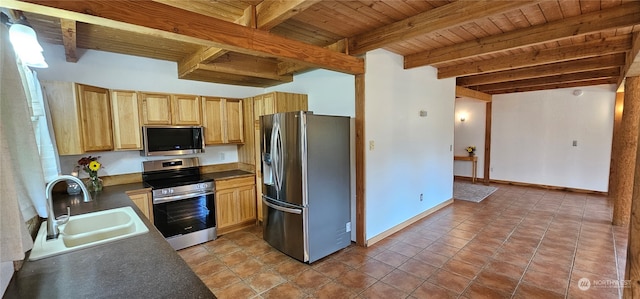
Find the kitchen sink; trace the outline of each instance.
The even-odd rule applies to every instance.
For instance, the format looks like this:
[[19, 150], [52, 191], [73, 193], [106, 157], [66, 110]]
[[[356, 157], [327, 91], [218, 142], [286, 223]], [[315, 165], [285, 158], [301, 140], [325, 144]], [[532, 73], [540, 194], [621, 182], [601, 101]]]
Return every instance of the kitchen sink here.
[[34, 247], [31, 252], [29, 260], [36, 260], [76, 250], [110, 242], [142, 234], [148, 232], [148, 228], [146, 226], [131, 207], [118, 208], [73, 216], [70, 217], [68, 222], [59, 226], [60, 233], [58, 239], [47, 240], [47, 225], [46, 221], [42, 223], [34, 242]]

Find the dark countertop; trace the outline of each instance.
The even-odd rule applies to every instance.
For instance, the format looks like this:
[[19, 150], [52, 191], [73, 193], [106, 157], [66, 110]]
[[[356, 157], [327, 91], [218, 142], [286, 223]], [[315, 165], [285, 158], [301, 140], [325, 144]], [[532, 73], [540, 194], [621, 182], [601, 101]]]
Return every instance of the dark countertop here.
[[125, 191], [145, 188], [140, 183], [104, 187], [91, 202], [82, 202], [82, 196], [69, 196], [65, 194], [54, 195], [54, 208], [56, 216], [65, 212], [67, 204], [71, 207], [71, 215], [126, 206], [132, 206], [149, 229], [148, 233], [35, 261], [26, 261], [21, 269], [13, 277], [5, 293], [3, 298], [216, 298], [207, 287], [190, 268], [128, 197]]
[[240, 170], [228, 170], [230, 171], [225, 171], [209, 173], [203, 174], [203, 176], [217, 180], [230, 179], [244, 177], [248, 176], [252, 176], [255, 174], [254, 173], [246, 171]]

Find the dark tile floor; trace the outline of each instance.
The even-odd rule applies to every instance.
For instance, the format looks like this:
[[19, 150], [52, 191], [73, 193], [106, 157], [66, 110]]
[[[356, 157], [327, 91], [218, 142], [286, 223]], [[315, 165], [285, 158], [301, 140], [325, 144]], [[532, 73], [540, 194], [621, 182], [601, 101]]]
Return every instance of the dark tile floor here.
[[[370, 247], [364, 248], [353, 245], [311, 265], [298, 262], [272, 248], [261, 239], [261, 228], [257, 227], [223, 236], [216, 240], [179, 251], [181, 255], [218, 298], [519, 298], [619, 298], [621, 289], [610, 285], [623, 279], [626, 257], [627, 229], [611, 226], [612, 206], [606, 197], [600, 196], [504, 185], [496, 185], [500, 189], [480, 203], [458, 201]], [[582, 291], [579, 282], [588, 279], [592, 287]]]

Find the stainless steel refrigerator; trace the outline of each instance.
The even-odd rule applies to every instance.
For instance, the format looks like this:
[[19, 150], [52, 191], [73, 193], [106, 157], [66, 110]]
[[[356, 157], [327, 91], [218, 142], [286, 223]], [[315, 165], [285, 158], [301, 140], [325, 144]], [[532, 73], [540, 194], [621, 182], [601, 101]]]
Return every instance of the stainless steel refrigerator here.
[[261, 144], [263, 187], [263, 237], [269, 244], [288, 255], [301, 261], [311, 263], [348, 246], [351, 240], [350, 203], [350, 122], [349, 117], [317, 115], [307, 111], [298, 111], [261, 116]]

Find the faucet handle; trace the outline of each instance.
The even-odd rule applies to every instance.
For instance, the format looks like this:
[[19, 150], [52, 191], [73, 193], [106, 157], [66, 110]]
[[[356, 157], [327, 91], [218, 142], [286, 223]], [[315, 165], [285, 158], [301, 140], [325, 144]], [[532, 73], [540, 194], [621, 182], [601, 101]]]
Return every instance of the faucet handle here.
[[71, 207], [67, 206], [67, 213], [56, 217], [56, 224], [59, 225], [65, 224], [69, 221], [70, 215], [70, 208]]

